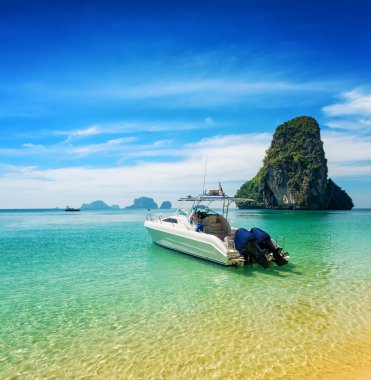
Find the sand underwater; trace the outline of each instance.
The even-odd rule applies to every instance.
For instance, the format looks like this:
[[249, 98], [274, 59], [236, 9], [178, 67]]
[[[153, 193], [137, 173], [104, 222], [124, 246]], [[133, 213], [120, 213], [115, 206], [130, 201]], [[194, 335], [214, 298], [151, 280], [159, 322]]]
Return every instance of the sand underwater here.
[[313, 212], [233, 210], [230, 214], [232, 224], [248, 228], [257, 226], [270, 232], [272, 236], [284, 235], [291, 257], [289, 265], [264, 270], [256, 265], [239, 268], [228, 268], [167, 250], [153, 244], [143, 225], [145, 214], [141, 211], [121, 211], [66, 213], [62, 211], [0, 211], [0, 379], [318, 379], [371, 379], [371, 210], [361, 210], [330, 212]]

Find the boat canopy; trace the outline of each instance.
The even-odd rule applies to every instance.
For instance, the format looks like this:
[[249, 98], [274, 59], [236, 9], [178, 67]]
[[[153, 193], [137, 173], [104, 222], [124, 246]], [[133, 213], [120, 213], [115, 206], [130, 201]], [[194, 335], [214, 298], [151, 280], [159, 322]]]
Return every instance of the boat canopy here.
[[182, 198], [179, 198], [178, 201], [193, 201], [191, 202], [199, 201], [197, 202], [206, 201], [229, 201], [230, 203], [235, 202], [252, 202], [255, 200], [248, 198], [232, 197], [224, 195], [210, 195], [202, 194], [195, 197], [191, 196], [186, 197]]
[[248, 198], [232, 197], [225, 195], [215, 195], [201, 194], [194, 197], [189, 195], [189, 196], [183, 198], [179, 198], [178, 201], [185, 202], [193, 202], [193, 208], [197, 205], [203, 202], [209, 202], [209, 204], [212, 202], [217, 202], [215, 201], [223, 202], [223, 208], [222, 215], [226, 217], [228, 216], [228, 210], [229, 206], [233, 203], [252, 202], [255, 200]]

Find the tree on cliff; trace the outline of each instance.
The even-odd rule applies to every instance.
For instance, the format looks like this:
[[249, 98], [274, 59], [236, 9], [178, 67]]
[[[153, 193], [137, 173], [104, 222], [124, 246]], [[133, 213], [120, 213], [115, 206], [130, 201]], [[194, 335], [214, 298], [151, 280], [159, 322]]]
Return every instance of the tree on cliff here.
[[[288, 121], [277, 127], [270, 147], [267, 151], [263, 162], [263, 166], [253, 179], [244, 183], [237, 192], [236, 196], [254, 198], [256, 207], [273, 208], [319, 209], [350, 209], [354, 206], [351, 198], [330, 179], [327, 179], [327, 162], [320, 135], [320, 127], [314, 118], [306, 116], [301, 116]], [[240, 208], [250, 207], [246, 204], [239, 204]]]

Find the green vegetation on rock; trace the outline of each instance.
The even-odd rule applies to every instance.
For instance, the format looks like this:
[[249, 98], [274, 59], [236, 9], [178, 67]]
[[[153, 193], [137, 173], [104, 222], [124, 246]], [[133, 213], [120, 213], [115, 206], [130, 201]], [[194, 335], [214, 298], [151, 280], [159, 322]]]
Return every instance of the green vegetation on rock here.
[[241, 188], [237, 190], [236, 197], [246, 197], [250, 198], [254, 200], [253, 202], [246, 202], [238, 204], [238, 208], [262, 208], [265, 206], [263, 197], [260, 191], [260, 187], [262, 171], [261, 169], [256, 176], [251, 180], [244, 183]]

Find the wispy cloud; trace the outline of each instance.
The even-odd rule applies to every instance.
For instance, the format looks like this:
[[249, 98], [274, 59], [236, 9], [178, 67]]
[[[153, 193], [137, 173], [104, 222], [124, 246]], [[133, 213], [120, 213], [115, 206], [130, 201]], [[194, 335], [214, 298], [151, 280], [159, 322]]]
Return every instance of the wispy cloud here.
[[[60, 141], [52, 143], [36, 144], [29, 142], [23, 143], [21, 146], [12, 148], [0, 148], [0, 156], [7, 157], [19, 157], [48, 158], [52, 156], [56, 159], [60, 158], [69, 159], [100, 155], [115, 156], [119, 157], [119, 163], [129, 157], [151, 157], [164, 155], [173, 156], [183, 155], [179, 150], [169, 147], [171, 140], [162, 138], [162, 132], [173, 131], [182, 131], [205, 130], [211, 128], [216, 130], [222, 126], [222, 124], [216, 124], [212, 118], [208, 116], [204, 120], [193, 122], [168, 121], [148, 122], [125, 122], [102, 124], [97, 124], [81, 129], [62, 131], [63, 130], [49, 131], [49, 136], [67, 136], [67, 138]], [[151, 132], [154, 140], [144, 141], [137, 134], [140, 132]], [[90, 143], [92, 137], [98, 138], [99, 142]], [[108, 137], [118, 136], [115, 138]], [[161, 136], [157, 136], [159, 132]], [[28, 139], [29, 137], [23, 136]]]
[[326, 106], [322, 108], [325, 114], [329, 116], [335, 116], [354, 115], [367, 117], [371, 116], [371, 94], [366, 93], [360, 89], [356, 89], [351, 91], [343, 93], [340, 97], [344, 100], [342, 102]]
[[352, 118], [336, 120], [332, 119], [326, 122], [325, 125], [331, 129], [347, 130], [351, 130], [368, 131], [371, 129], [371, 119], [363, 119], [355, 117], [350, 117]]
[[[109, 123], [105, 122], [92, 124], [83, 128], [70, 129], [62, 130], [46, 129], [34, 130], [31, 132], [15, 132], [14, 135], [17, 139], [30, 140], [39, 139], [37, 140], [47, 139], [60, 136], [65, 137], [59, 144], [66, 144], [72, 142], [80, 141], [99, 136], [108, 135], [130, 135], [142, 132], [149, 132], [154, 133], [172, 131], [185, 131], [202, 130], [222, 128], [223, 124], [215, 121], [212, 117], [208, 116], [203, 119], [192, 121], [169, 120], [145, 121], [147, 120], [127, 121], [120, 121]], [[5, 150], [0, 148], [0, 152]]]
[[212, 93], [235, 95], [241, 95], [265, 92], [294, 92], [306, 90], [309, 91], [325, 90], [323, 83], [299, 83], [283, 81], [247, 81], [242, 78], [218, 78], [216, 79], [206, 79], [190, 81], [176, 81], [156, 82], [142, 86], [122, 87], [117, 86], [99, 90], [95, 93], [107, 96], [138, 98], [155, 98], [169, 96]]
[[72, 136], [89, 136], [96, 135], [102, 133], [100, 128], [98, 127], [100, 126], [93, 126], [85, 129], [73, 131], [69, 133]]
[[370, 164], [371, 158], [371, 136], [367, 137], [361, 134], [342, 131], [327, 131], [322, 133], [322, 137], [327, 160], [328, 158], [329, 176], [353, 176], [360, 175], [371, 176], [371, 168]]
[[68, 136], [67, 142], [76, 137], [81, 138], [97, 135], [121, 134], [124, 133], [129, 134], [141, 132], [156, 132], [175, 131], [173, 130], [182, 131], [204, 129], [214, 126], [214, 122], [211, 117], [207, 117], [202, 121], [189, 122], [173, 121], [130, 121], [110, 123], [96, 124], [83, 129], [69, 130], [63, 130], [51, 131], [52, 134], [57, 135]]
[[84, 146], [71, 146], [67, 147], [67, 151], [71, 154], [75, 154], [85, 156], [102, 152], [107, 153], [111, 153], [111, 154], [115, 151], [121, 151], [127, 147], [127, 143], [131, 143], [137, 139], [129, 136], [128, 138], [120, 138], [109, 140], [103, 143], [86, 145]]
[[[29, 107], [43, 108], [44, 103], [53, 104], [62, 102], [67, 106], [78, 101], [82, 108], [88, 103], [101, 104], [114, 101], [150, 101], [165, 108], [177, 106], [197, 107], [224, 104], [230, 104], [243, 101], [253, 101], [250, 95], [270, 96], [283, 95], [312, 94], [318, 92], [329, 92], [329, 88], [334, 86], [327, 83], [318, 81], [298, 82], [282, 79], [262, 77], [261, 79], [251, 78], [246, 73], [238, 73], [234, 75], [214, 77], [207, 76], [203, 77], [189, 76], [180, 77], [179, 74], [172, 77], [162, 74], [158, 80], [149, 80], [145, 82], [131, 82], [115, 79], [114, 83], [107, 80], [104, 84], [97, 80], [87, 83], [81, 83], [75, 87], [66, 87], [60, 84], [46, 83], [20, 84], [13, 90], [14, 94], [22, 93], [23, 101]], [[23, 108], [18, 105], [17, 113]], [[98, 132], [100, 128], [91, 131]]]
[[367, 137], [356, 134], [352, 134], [345, 132], [326, 131], [322, 133], [322, 138], [324, 142], [324, 147], [328, 160], [335, 163], [344, 162], [366, 161], [371, 159], [371, 136]]
[[336, 177], [352, 177], [363, 176], [367, 178], [371, 179], [371, 166], [370, 164], [366, 164], [360, 163], [354, 164], [342, 163], [344, 164], [338, 163], [333, 163], [331, 166], [331, 173], [330, 171], [331, 176]]
[[124, 138], [111, 139], [101, 143], [93, 144], [74, 144], [64, 141], [61, 143], [45, 145], [39, 144], [25, 143], [19, 148], [0, 148], [0, 155], [11, 157], [30, 157], [42, 159], [43, 158], [47, 159], [53, 156], [55, 160], [59, 156], [63, 159], [83, 157], [93, 155], [97, 155], [100, 153], [114, 155], [119, 151], [123, 151], [128, 148], [128, 145], [136, 141], [136, 137], [126, 137]]
[[56, 135], [68, 135], [67, 140], [65, 140], [65, 142], [69, 142], [70, 141], [75, 137], [88, 137], [101, 134], [105, 132], [98, 125], [94, 125], [83, 129], [72, 130], [62, 131], [54, 131], [53, 133]]
[[269, 80], [252, 80], [242, 77], [205, 78], [190, 80], [166, 80], [140, 85], [116, 85], [104, 87], [98, 87], [85, 96], [92, 100], [96, 99], [116, 101], [145, 101], [157, 108], [165, 109], [172, 108], [197, 108], [204, 107], [208, 108], [220, 106], [227, 107], [238, 104], [255, 105], [271, 108], [280, 107], [294, 96], [297, 104], [309, 98], [313, 98], [313, 94], [327, 92], [331, 86], [321, 82], [297, 82], [273, 79]]
[[[368, 152], [371, 151], [369, 131], [371, 130], [371, 95], [360, 89], [350, 91], [340, 94], [341, 102], [323, 107], [322, 109], [327, 119], [324, 124], [333, 131], [327, 134], [328, 142], [332, 142], [331, 146], [334, 146], [334, 151], [328, 150], [329, 157], [334, 156], [338, 156], [343, 161], [353, 161], [353, 164], [359, 160], [363, 160], [370, 159]], [[343, 173], [343, 175], [347, 175], [351, 172], [342, 165], [335, 170], [336, 173]], [[362, 173], [369, 174], [367, 166], [361, 165], [359, 169]]]

